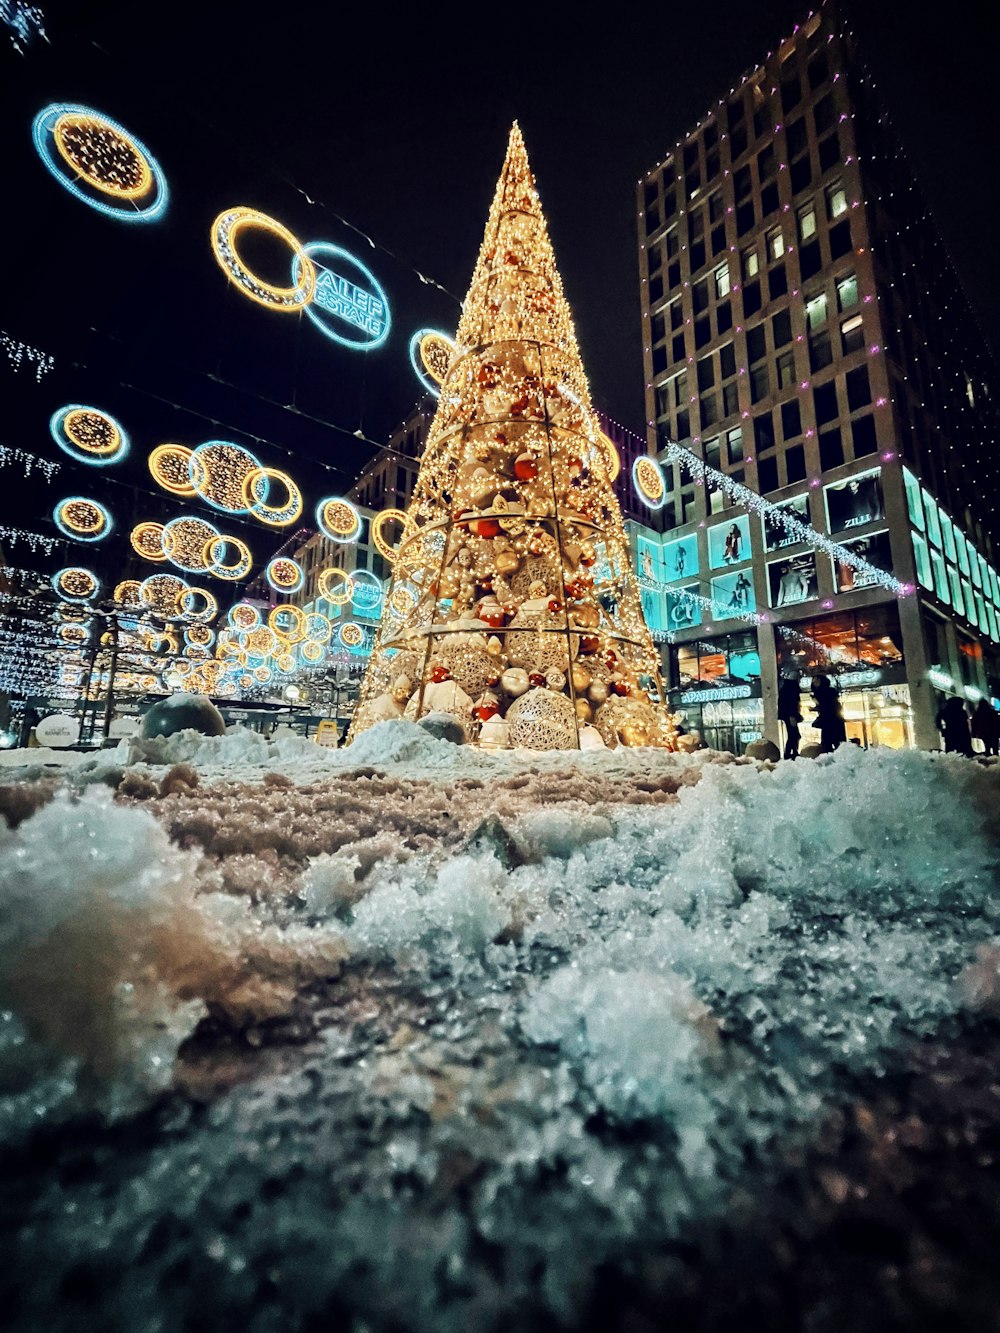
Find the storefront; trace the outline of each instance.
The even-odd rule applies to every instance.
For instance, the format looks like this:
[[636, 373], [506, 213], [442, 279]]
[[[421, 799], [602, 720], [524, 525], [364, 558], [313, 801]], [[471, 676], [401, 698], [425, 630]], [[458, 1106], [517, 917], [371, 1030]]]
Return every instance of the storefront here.
[[670, 707], [680, 717], [683, 730], [697, 733], [709, 748], [743, 754], [747, 745], [763, 736], [763, 704], [761, 694], [761, 668], [755, 631], [747, 630], [670, 648]]
[[838, 688], [848, 739], [864, 747], [910, 748], [914, 743], [912, 709], [903, 653], [898, 611], [895, 603], [879, 603], [872, 606], [778, 626], [778, 672], [785, 677], [797, 675], [801, 689], [802, 745], [819, 744], [820, 736], [811, 723], [815, 712], [810, 691], [814, 680], [820, 673], [829, 677]]

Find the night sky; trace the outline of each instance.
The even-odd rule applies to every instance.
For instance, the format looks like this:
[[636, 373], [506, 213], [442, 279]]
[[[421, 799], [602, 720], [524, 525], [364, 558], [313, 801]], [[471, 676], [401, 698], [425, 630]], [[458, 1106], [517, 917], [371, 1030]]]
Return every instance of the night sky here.
[[[605, 27], [570, 7], [409, 8], [404, 19], [382, 6], [341, 6], [286, 0], [283, 4], [45, 5], [51, 45], [36, 41], [25, 56], [0, 51], [0, 90], [5, 140], [4, 288], [1, 327], [55, 355], [58, 369], [40, 384], [0, 362], [8, 418], [1, 441], [64, 462], [52, 486], [20, 483], [5, 470], [1, 520], [51, 532], [51, 503], [76, 489], [105, 500], [124, 534], [136, 519], [180, 511], [151, 482], [143, 461], [154, 443], [226, 438], [254, 444], [263, 462], [288, 467], [306, 491], [307, 517], [319, 496], [346, 490], [367, 458], [384, 437], [420, 396], [406, 353], [410, 332], [424, 324], [452, 331], [471, 273], [511, 120], [517, 116], [526, 138], [597, 405], [633, 429], [642, 429], [643, 405], [635, 223], [635, 182], [805, 15], [794, 3], [630, 6]], [[1000, 343], [1000, 268], [994, 236], [998, 205], [991, 36], [985, 4], [949, 6], [950, 27], [918, 25], [910, 8], [856, 5], [856, 34], [988, 337]], [[304, 241], [327, 240], [349, 248], [374, 270], [390, 296], [394, 326], [386, 345], [366, 356], [336, 347], [301, 317], [263, 311], [229, 285], [209, 252], [208, 229], [217, 212], [233, 203], [254, 206], [278, 218]], [[48, 101], [80, 102], [111, 115], [145, 142], [168, 175], [172, 203], [163, 223], [122, 225], [78, 203], [45, 173], [30, 143], [31, 117]], [[94, 402], [118, 415], [134, 438], [130, 463], [98, 473], [65, 460], [48, 437], [48, 415], [65, 401]], [[262, 562], [282, 535], [226, 518], [219, 526], [247, 535]], [[120, 563], [126, 553], [121, 543], [107, 543], [99, 558]], [[264, 268], [279, 257], [260, 250]]]

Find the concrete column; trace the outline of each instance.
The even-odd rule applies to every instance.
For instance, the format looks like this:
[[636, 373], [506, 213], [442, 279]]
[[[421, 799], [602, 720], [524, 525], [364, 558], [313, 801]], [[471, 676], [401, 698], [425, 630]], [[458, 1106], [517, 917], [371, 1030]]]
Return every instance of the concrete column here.
[[936, 708], [935, 692], [927, 674], [931, 664], [928, 660], [923, 630], [920, 600], [916, 594], [899, 600], [898, 604], [904, 656], [911, 700], [915, 744], [920, 749], [940, 749], [940, 735], [935, 724]]
[[780, 753], [783, 749], [784, 741], [777, 715], [778, 671], [776, 640], [776, 627], [772, 624], [760, 624], [757, 628], [758, 651], [761, 664], [761, 680], [763, 707], [763, 733], [765, 738], [775, 744]]

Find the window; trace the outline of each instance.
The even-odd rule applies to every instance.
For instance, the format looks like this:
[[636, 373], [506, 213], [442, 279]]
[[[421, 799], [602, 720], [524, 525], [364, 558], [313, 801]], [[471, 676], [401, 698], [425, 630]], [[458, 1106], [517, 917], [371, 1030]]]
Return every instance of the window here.
[[685, 337], [683, 331], [675, 334], [672, 341], [672, 354], [671, 358], [674, 363], [685, 361]]
[[766, 397], [770, 390], [768, 370], [766, 361], [750, 371], [751, 390], [751, 400], [755, 403]]
[[676, 419], [676, 434], [679, 441], [690, 437], [690, 412], [685, 408], [684, 410], [678, 411]]
[[735, 348], [733, 343], [729, 343], [722, 347], [719, 352], [720, 360], [720, 376], [723, 381], [735, 375], [736, 371]]
[[789, 350], [780, 354], [776, 360], [778, 384], [780, 390], [791, 387], [795, 384], [795, 374], [794, 353]]
[[862, 316], [858, 314], [842, 322], [841, 329], [842, 348], [845, 355], [863, 349], [865, 341]]
[[688, 220], [689, 239], [692, 241], [697, 240], [702, 238], [704, 234], [705, 220], [704, 210], [701, 208], [691, 210]]
[[717, 395], [713, 393], [707, 393], [702, 396], [700, 400], [700, 413], [702, 426], [712, 425], [719, 419], [718, 414], [718, 402]]
[[818, 426], [824, 425], [836, 419], [838, 415], [838, 407], [835, 383], [831, 383], [816, 388], [813, 392], [815, 417]]
[[846, 382], [849, 410], [853, 412], [871, 402], [871, 393], [869, 377], [867, 366], [862, 366], [849, 372], [846, 377]]
[[705, 128], [703, 138], [706, 150], [714, 147], [718, 141], [718, 128], [717, 123], [713, 122]]
[[668, 259], [675, 259], [679, 251], [679, 239], [678, 228], [674, 224], [665, 234], [666, 251]]
[[878, 448], [874, 414], [867, 414], [854, 421], [852, 427], [853, 444], [855, 457], [862, 457], [875, 453]]
[[724, 250], [726, 246], [725, 226], [721, 224], [713, 228], [711, 235], [711, 246], [713, 256], [718, 254]]
[[676, 211], [676, 190], [672, 188], [664, 193], [664, 217], [669, 218], [673, 216]]
[[715, 384], [714, 365], [714, 359], [711, 354], [700, 359], [697, 364], [697, 380], [699, 392], [710, 388]]
[[797, 75], [794, 75], [782, 83], [781, 92], [783, 110], [786, 114], [800, 103], [802, 95], [801, 81]]
[[651, 207], [647, 208], [646, 213], [646, 230], [650, 233], [655, 232], [661, 224], [662, 220], [658, 203], [654, 203]]
[[735, 197], [738, 202], [747, 198], [751, 193], [752, 186], [750, 170], [749, 166], [743, 166], [734, 173], [733, 181]]
[[810, 157], [806, 155], [791, 164], [790, 173], [790, 184], [793, 195], [797, 195], [809, 187], [812, 181], [812, 166]]
[[792, 338], [791, 319], [791, 314], [789, 310], [785, 309], [774, 316], [772, 320], [772, 334], [775, 349], [779, 349], [790, 343]]
[[798, 216], [799, 236], [801, 241], [809, 241], [816, 233], [816, 217], [814, 204], [811, 202], [799, 211]]
[[771, 413], [767, 412], [754, 418], [754, 433], [756, 447], [759, 453], [775, 445], [775, 438]]
[[756, 217], [754, 203], [751, 200], [736, 207], [736, 226], [738, 235], [742, 236], [754, 228]]
[[775, 173], [776, 167], [774, 146], [772, 142], [764, 147], [757, 156], [758, 172], [761, 184], [771, 179]]
[[759, 272], [759, 257], [756, 248], [749, 248], [743, 252], [743, 273], [745, 281], [751, 279], [757, 276]]
[[837, 427], [819, 434], [820, 467], [823, 473], [839, 466], [844, 462], [844, 456], [840, 431]]
[[651, 360], [653, 376], [656, 376], [664, 372], [667, 368], [667, 362], [666, 347], [654, 346]]
[[804, 118], [800, 118], [787, 127], [786, 132], [789, 159], [794, 160], [804, 153], [808, 147], [807, 126]]
[[827, 298], [824, 292], [806, 301], [805, 308], [808, 328], [812, 330], [819, 327], [827, 320]]
[[838, 309], [843, 312], [858, 304], [859, 298], [857, 279], [855, 274], [850, 274], [837, 281]]
[[778, 186], [776, 182], [772, 182], [764, 187], [761, 192], [761, 214], [762, 218], [766, 218], [777, 211], [779, 206], [779, 199]]
[[786, 441], [795, 437], [801, 433], [801, 419], [800, 404], [796, 398], [782, 405], [781, 409], [782, 431], [783, 437]]
[[681, 407], [686, 404], [688, 396], [688, 378], [686, 369], [678, 373], [668, 382], [673, 390], [673, 399], [676, 406]]
[[833, 93], [827, 94], [816, 103], [814, 110], [814, 121], [817, 138], [835, 125], [837, 113]]
[[727, 300], [717, 306], [716, 315], [717, 333], [721, 335], [729, 330], [732, 326], [732, 314], [731, 303]]
[[829, 240], [831, 259], [836, 260], [850, 253], [854, 247], [851, 235], [849, 217], [845, 217], [842, 221], [831, 227], [829, 234]]
[[810, 368], [814, 374], [832, 364], [833, 357], [831, 336], [829, 330], [821, 330], [812, 335], [809, 340], [810, 358]]
[[694, 312], [698, 314], [707, 310], [709, 302], [708, 282], [707, 278], [692, 284], [692, 299]]
[[728, 263], [723, 263], [716, 268], [714, 272], [716, 295], [716, 299], [722, 299], [729, 294], [730, 288], [730, 279]]
[[743, 450], [742, 427], [736, 427], [728, 431], [726, 438], [727, 442], [728, 459], [730, 466], [734, 465], [742, 461], [744, 456]]
[[787, 485], [804, 480], [806, 476], [806, 466], [804, 446], [800, 444], [787, 450], [785, 456]]
[[704, 240], [691, 243], [690, 252], [690, 265], [692, 273], [703, 267], [706, 261], [706, 246]]
[[759, 279], [744, 287], [743, 296], [744, 316], [749, 317], [761, 310], [761, 291]]
[[835, 129], [831, 134], [821, 141], [819, 145], [819, 160], [821, 172], [825, 172], [841, 161], [841, 152], [837, 133]]
[[829, 72], [826, 53], [821, 50], [811, 58], [808, 64], [807, 72], [810, 88], [814, 90], [821, 86], [829, 76]]
[[767, 248], [769, 260], [776, 260], [782, 257], [785, 251], [784, 239], [780, 228], [775, 228], [767, 233]]
[[741, 126], [731, 130], [730, 141], [730, 145], [731, 157], [734, 161], [738, 158], [746, 151], [748, 139], [747, 138], [747, 131], [745, 126]]
[[826, 195], [828, 217], [833, 221], [848, 211], [848, 206], [846, 192], [841, 184], [837, 183], [827, 188]]
[[763, 359], [766, 354], [765, 327], [761, 324], [755, 326], [747, 331], [747, 348], [748, 362], [752, 365]]
[[657, 244], [649, 247], [648, 254], [648, 267], [650, 273], [656, 272], [662, 267], [663, 259], [663, 249], [661, 245]]
[[758, 482], [759, 490], [763, 495], [778, 489], [779, 484], [776, 458], [772, 457], [758, 461]]
[[787, 275], [784, 263], [775, 265], [769, 272], [768, 279], [771, 301], [787, 293]]
[[660, 313], [653, 316], [651, 323], [651, 335], [653, 343], [658, 343], [664, 340], [666, 336], [666, 322], [664, 313]]
[[724, 215], [724, 204], [721, 192], [717, 190], [709, 197], [709, 214], [710, 222], [714, 223], [720, 220]]
[[694, 328], [695, 344], [696, 350], [706, 346], [711, 340], [711, 332], [709, 317], [705, 316], [695, 320]]
[[739, 409], [738, 386], [734, 379], [724, 385], [722, 390], [723, 398], [723, 414], [725, 418], [735, 414]]
[[684, 317], [682, 301], [679, 297], [672, 299], [667, 308], [669, 312], [671, 331], [675, 331], [682, 326]]
[[685, 145], [683, 153], [683, 162], [685, 170], [689, 169], [697, 163], [698, 159], [698, 146], [696, 141], [692, 141]]
[[801, 279], [806, 282], [820, 272], [822, 265], [819, 240], [815, 239], [801, 246], [799, 256]]

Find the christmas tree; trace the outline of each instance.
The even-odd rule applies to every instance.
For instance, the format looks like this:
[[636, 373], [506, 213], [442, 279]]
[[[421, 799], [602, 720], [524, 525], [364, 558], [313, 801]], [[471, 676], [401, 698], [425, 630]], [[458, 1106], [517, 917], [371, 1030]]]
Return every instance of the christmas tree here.
[[375, 722], [403, 715], [450, 714], [468, 738], [484, 746], [556, 749], [625, 744], [672, 746], [676, 732], [663, 706], [657, 654], [644, 620], [619, 506], [612, 487], [618, 460], [590, 405], [588, 385], [521, 134], [515, 122], [451, 355], [442, 371], [441, 395], [394, 561], [383, 619], [352, 726], [351, 739]]

